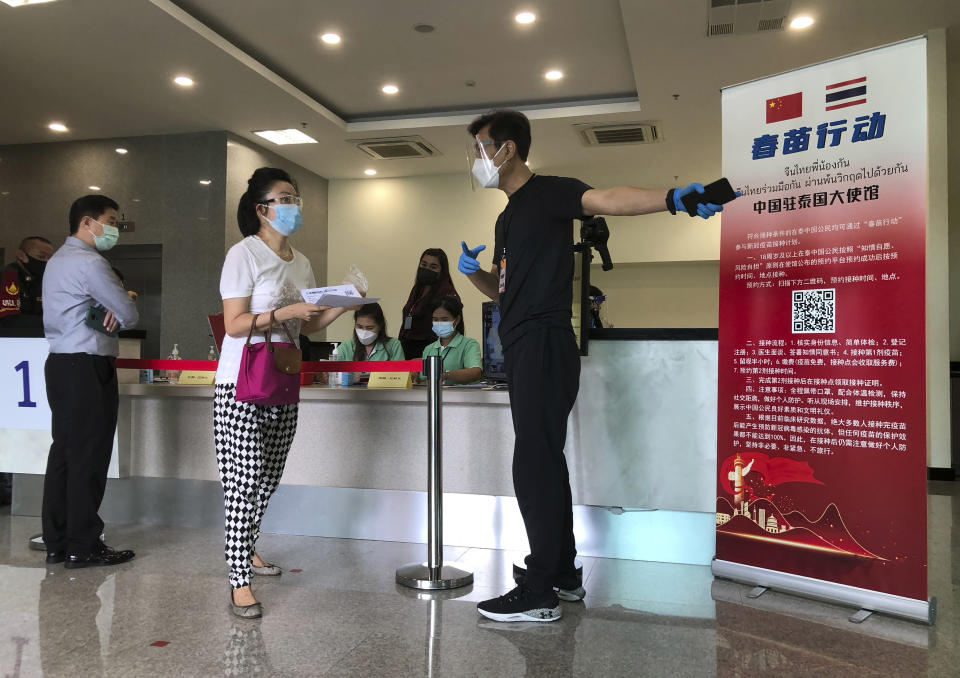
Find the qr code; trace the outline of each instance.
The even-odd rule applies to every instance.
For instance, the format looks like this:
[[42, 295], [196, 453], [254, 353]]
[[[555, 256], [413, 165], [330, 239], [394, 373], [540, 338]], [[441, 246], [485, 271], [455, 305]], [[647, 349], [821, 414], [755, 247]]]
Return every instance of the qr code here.
[[813, 290], [800, 290], [792, 292], [792, 333], [830, 333], [835, 332], [836, 324], [836, 308], [835, 289], [817, 289]]

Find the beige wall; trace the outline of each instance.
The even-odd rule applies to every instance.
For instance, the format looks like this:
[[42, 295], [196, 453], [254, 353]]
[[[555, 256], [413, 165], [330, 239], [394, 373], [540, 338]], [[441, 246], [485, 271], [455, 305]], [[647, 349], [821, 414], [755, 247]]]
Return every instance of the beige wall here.
[[960, 361], [960, 27], [955, 27], [947, 30], [947, 85], [946, 89], [947, 113], [948, 183], [947, 181], [948, 205], [950, 270], [949, 275], [950, 325], [950, 361]]
[[601, 289], [606, 297], [602, 314], [617, 328], [714, 328], [718, 326], [718, 261], [698, 262], [663, 262], [615, 264], [614, 270], [603, 272], [598, 264], [591, 266], [591, 283]]
[[[502, 192], [494, 190], [471, 191], [466, 173], [398, 179], [336, 180], [330, 182], [329, 282], [338, 283], [352, 262], [361, 268], [370, 280], [370, 295], [381, 297], [390, 333], [395, 336], [400, 326], [403, 305], [409, 293], [421, 252], [428, 247], [442, 247], [449, 257], [455, 286], [464, 301], [468, 335], [480, 339], [480, 304], [485, 300], [466, 278], [455, 270], [463, 239], [470, 245], [486, 244], [489, 248], [479, 256], [484, 267], [490, 266], [495, 219], [507, 201]], [[717, 266], [719, 225], [669, 214], [630, 218], [611, 218], [611, 254], [617, 266], [611, 273], [591, 273], [606, 293], [610, 286], [612, 320], [618, 327], [715, 327], [717, 322]], [[341, 340], [350, 336], [352, 319], [343, 317], [329, 329], [329, 340]], [[600, 186], [626, 180], [611, 173], [583, 178]], [[654, 266], [624, 265], [667, 261]], [[699, 257], [713, 260], [697, 263]]]
[[[380, 297], [391, 336], [396, 336], [401, 324], [402, 308], [412, 287], [420, 255], [425, 248], [442, 247], [449, 257], [454, 284], [465, 304], [464, 312], [468, 335], [480, 340], [480, 304], [484, 300], [469, 281], [455, 269], [463, 239], [472, 246], [487, 244], [489, 249], [479, 256], [483, 266], [490, 267], [494, 223], [505, 202], [502, 192], [492, 190], [472, 192], [466, 174], [393, 179], [337, 180], [330, 181], [329, 218], [329, 284], [340, 283], [350, 264], [356, 264], [370, 280], [369, 296]], [[353, 316], [341, 318], [328, 329], [328, 340], [341, 341], [350, 337]]]
[[951, 466], [950, 443], [950, 385], [949, 381], [950, 335], [949, 269], [948, 162], [949, 134], [947, 101], [948, 81], [946, 32], [942, 29], [929, 31], [927, 44], [928, 76], [928, 154], [929, 160], [926, 256], [926, 345], [927, 371], [927, 436], [928, 466], [946, 468]]

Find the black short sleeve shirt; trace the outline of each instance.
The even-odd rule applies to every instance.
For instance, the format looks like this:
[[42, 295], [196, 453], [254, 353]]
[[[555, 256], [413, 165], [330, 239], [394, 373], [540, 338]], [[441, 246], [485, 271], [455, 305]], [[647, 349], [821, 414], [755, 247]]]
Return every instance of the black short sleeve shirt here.
[[510, 196], [507, 206], [497, 219], [493, 263], [499, 272], [502, 260], [506, 262], [505, 289], [500, 295], [500, 338], [505, 350], [530, 329], [544, 327], [571, 328], [572, 288], [574, 265], [573, 220], [583, 216], [581, 197], [591, 187], [577, 179], [534, 175], [523, 186]]

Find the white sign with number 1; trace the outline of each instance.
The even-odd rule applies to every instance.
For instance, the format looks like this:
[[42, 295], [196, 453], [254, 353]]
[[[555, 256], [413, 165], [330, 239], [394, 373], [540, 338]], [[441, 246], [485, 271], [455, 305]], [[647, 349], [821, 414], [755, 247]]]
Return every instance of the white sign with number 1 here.
[[[0, 472], [36, 474], [44, 474], [51, 441], [51, 412], [48, 405], [45, 385], [44, 368], [49, 351], [49, 344], [45, 338], [0, 338]], [[118, 477], [117, 443], [115, 438], [113, 455], [108, 476]]]

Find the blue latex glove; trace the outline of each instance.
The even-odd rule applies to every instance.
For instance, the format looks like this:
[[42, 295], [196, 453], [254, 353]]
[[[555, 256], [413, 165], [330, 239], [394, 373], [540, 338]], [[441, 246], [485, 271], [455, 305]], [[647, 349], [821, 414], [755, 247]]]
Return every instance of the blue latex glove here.
[[459, 258], [458, 266], [458, 270], [465, 275], [470, 275], [479, 271], [481, 266], [477, 260], [477, 255], [487, 247], [483, 244], [473, 249], [469, 249], [464, 241], [461, 241], [462, 252]]
[[[685, 187], [674, 190], [674, 203], [677, 212], [686, 212], [686, 208], [683, 204], [682, 197], [690, 194], [694, 192], [699, 193], [704, 193], [704, 187], [698, 183], [692, 183]], [[723, 211], [723, 206], [718, 204], [710, 203], [698, 203], [697, 208], [697, 215], [704, 219], [708, 219], [717, 213]], [[736, 195], [739, 197], [743, 194], [737, 190]]]
[[[702, 184], [696, 183], [692, 183], [684, 187], [675, 189], [673, 194], [675, 210], [679, 213], [686, 213], [686, 208], [682, 200], [683, 197], [695, 192], [702, 194], [705, 190]], [[698, 212], [699, 214], [700, 207], [705, 204], [701, 202], [698, 206]]]

